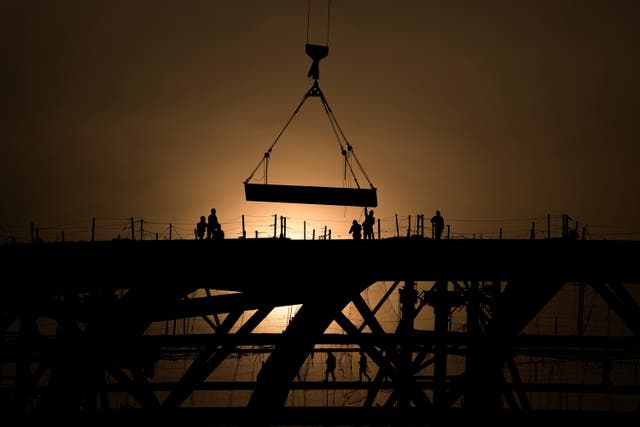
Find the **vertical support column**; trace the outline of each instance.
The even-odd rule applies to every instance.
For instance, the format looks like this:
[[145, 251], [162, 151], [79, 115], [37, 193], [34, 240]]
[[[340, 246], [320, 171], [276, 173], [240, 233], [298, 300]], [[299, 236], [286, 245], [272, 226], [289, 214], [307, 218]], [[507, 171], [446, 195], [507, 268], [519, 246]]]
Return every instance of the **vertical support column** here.
[[[508, 339], [509, 335], [504, 329], [509, 329], [510, 325], [504, 325], [502, 320], [496, 321], [496, 316], [500, 316], [498, 303], [502, 297], [501, 282], [495, 281], [486, 287], [486, 295], [491, 297], [489, 303], [489, 308], [491, 319], [486, 331], [482, 331], [478, 328], [474, 331], [475, 335], [469, 335], [468, 343], [472, 346], [470, 364], [471, 373], [466, 383], [464, 407], [465, 414], [471, 419], [478, 419], [495, 420], [502, 405], [502, 371], [504, 363], [503, 356], [507, 354]], [[479, 294], [477, 294], [478, 302], [473, 304], [479, 308], [476, 314], [480, 315]], [[478, 320], [473, 321], [479, 326]], [[467, 327], [474, 328], [470, 323]], [[513, 382], [519, 382], [515, 378]], [[475, 316], [472, 312], [471, 317]]]
[[583, 336], [584, 322], [584, 307], [585, 287], [584, 283], [580, 283], [576, 286], [578, 286], [578, 299], [577, 332], [577, 336]]
[[34, 320], [30, 312], [26, 309], [25, 312], [20, 318], [20, 323], [16, 369], [16, 390], [17, 388], [16, 402], [18, 406], [17, 411], [20, 413], [25, 413], [29, 411], [30, 402], [29, 402], [31, 375], [31, 365], [32, 341], [35, 330]]
[[435, 409], [443, 409], [446, 405], [446, 383], [447, 361], [447, 352], [446, 339], [448, 331], [449, 319], [449, 305], [447, 299], [447, 290], [448, 281], [440, 280], [434, 283], [435, 290], [434, 313], [435, 316], [434, 325], [436, 340], [434, 352], [434, 383], [433, 398]]
[[273, 236], [274, 240], [277, 236], [277, 214], [274, 214], [273, 234]]
[[478, 294], [479, 290], [479, 283], [473, 280], [469, 285], [468, 291], [467, 306], [466, 333], [467, 337], [465, 367], [465, 375], [468, 379], [468, 385], [465, 391], [465, 405], [469, 404], [472, 408], [478, 399], [478, 394], [482, 392], [482, 386], [479, 382], [480, 371], [482, 370], [481, 360], [479, 354], [481, 329], [480, 331], [479, 317], [480, 311]]
[[404, 287], [399, 290], [401, 316], [398, 327], [399, 345], [399, 355], [400, 363], [398, 371], [399, 378], [397, 390], [398, 392], [398, 407], [403, 408], [409, 408], [411, 402], [409, 389], [411, 385], [413, 352], [411, 339], [414, 329], [415, 309], [417, 301], [417, 296], [416, 283], [413, 281], [405, 281]]
[[246, 239], [245, 219], [244, 213], [242, 216], [242, 238], [245, 239]]

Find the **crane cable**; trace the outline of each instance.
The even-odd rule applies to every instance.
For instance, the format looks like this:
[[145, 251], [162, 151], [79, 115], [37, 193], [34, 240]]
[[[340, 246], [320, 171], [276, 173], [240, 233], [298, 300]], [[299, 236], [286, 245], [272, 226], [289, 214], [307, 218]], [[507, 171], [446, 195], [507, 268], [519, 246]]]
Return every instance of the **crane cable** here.
[[349, 160], [350, 155], [354, 158], [360, 170], [369, 184], [371, 188], [375, 188], [356, 155], [351, 144], [350, 144], [345, 135], [326, 99], [320, 89], [316, 80], [313, 86], [304, 96], [266, 152], [261, 160], [249, 176], [245, 181], [246, 184], [251, 180], [260, 166], [264, 164], [264, 179], [267, 184], [268, 163], [271, 153], [275, 146], [305, 102], [309, 96], [319, 96], [330, 123], [331, 127], [336, 138], [345, 161], [345, 169], [344, 173], [346, 181], [346, 171], [347, 165], [358, 189], [360, 187], [357, 177]]
[[334, 115], [332, 110], [322, 92], [320, 94], [323, 106], [328, 117], [333, 131], [338, 143], [345, 162], [344, 178], [346, 182], [346, 172], [347, 166], [355, 183], [357, 188], [360, 188], [357, 177], [349, 160], [349, 157], [353, 157], [355, 160], [360, 170], [369, 184], [371, 188], [375, 188], [373, 184], [364, 170], [354, 151], [352, 146], [347, 139], [342, 129]]
[[[329, 45], [330, 23], [330, 18], [331, 0], [328, 0], [327, 9], [327, 16], [326, 37], [326, 41], [325, 45], [327, 46]], [[311, 17], [311, 0], [308, 0], [307, 15], [307, 24], [306, 39], [306, 43], [309, 44], [310, 23]]]
[[245, 181], [246, 184], [251, 180], [253, 176], [260, 166], [261, 164], [265, 163], [264, 175], [265, 183], [267, 183], [267, 177], [268, 161], [270, 157], [270, 154], [277, 143], [295, 116], [296, 115], [307, 98], [307, 93], [305, 95], [287, 121], [269, 148], [264, 154], [262, 159], [255, 168], [250, 175]]
[[[316, 80], [310, 90], [306, 93], [281, 130], [269, 148], [264, 154], [262, 159], [244, 182], [248, 183], [253, 177], [260, 165], [264, 165], [263, 172], [265, 185], [267, 183], [268, 165], [270, 156], [275, 146], [302, 106], [309, 96], [319, 96], [330, 122], [331, 127], [338, 143], [345, 162], [343, 175], [343, 179], [346, 183], [347, 167], [350, 172], [357, 188], [360, 188], [359, 182], [352, 166], [348, 158], [353, 156], [358, 166], [371, 188], [375, 188], [356, 155], [351, 144], [348, 141], [342, 129], [334, 115]], [[309, 45], [309, 38], [311, 14], [311, 0], [308, 0], [306, 41]], [[330, 16], [331, 0], [328, 0], [327, 9], [327, 19], [326, 46], [328, 46], [329, 40]], [[345, 149], [342, 140], [346, 146]]]
[[[304, 95], [304, 96], [275, 139], [269, 148], [264, 154], [262, 159], [244, 182], [247, 183], [251, 180], [262, 164], [263, 166], [263, 173], [265, 185], [268, 181], [268, 165], [270, 156], [273, 149], [303, 104], [310, 94], [311, 90]], [[309, 44], [309, 40], [311, 15], [311, 0], [308, 0], [307, 11], [307, 20], [306, 43]], [[327, 7], [327, 17], [326, 40], [326, 46], [328, 46], [329, 39], [330, 19], [331, 0], [328, 0]]]
[[[351, 164], [348, 160], [349, 156], [353, 156], [360, 170], [365, 177], [371, 188], [375, 188], [354, 152], [352, 146], [348, 141], [335, 117], [324, 96], [315, 82], [314, 86], [316, 86], [318, 94], [321, 98], [326, 112], [331, 124], [332, 128], [340, 146], [341, 153], [344, 157], [345, 162], [344, 175], [343, 179], [346, 181], [347, 169], [347, 165], [355, 182], [357, 188], [360, 188], [357, 178]], [[327, 16], [326, 39], [325, 45], [328, 47], [329, 43], [330, 30], [331, 0], [328, 0], [327, 5]], [[308, 0], [307, 15], [307, 24], [306, 43], [309, 44], [309, 39], [311, 15], [311, 0]], [[343, 146], [340, 137], [336, 131], [336, 127], [347, 147], [346, 151]]]

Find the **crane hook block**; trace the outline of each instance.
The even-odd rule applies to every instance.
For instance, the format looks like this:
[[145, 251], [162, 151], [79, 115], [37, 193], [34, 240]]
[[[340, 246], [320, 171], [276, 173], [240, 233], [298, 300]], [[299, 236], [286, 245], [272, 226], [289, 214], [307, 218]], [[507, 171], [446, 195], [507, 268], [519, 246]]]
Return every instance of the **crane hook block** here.
[[319, 45], [311, 44], [307, 43], [305, 47], [305, 51], [309, 57], [313, 60], [312, 64], [307, 75], [308, 77], [312, 77], [315, 81], [319, 79], [319, 61], [326, 57], [328, 54], [328, 46]]
[[377, 207], [377, 193], [375, 188], [368, 189], [352, 188], [308, 186], [248, 183], [244, 182], [246, 201], [257, 201], [291, 203], [331, 205], [346, 206]]

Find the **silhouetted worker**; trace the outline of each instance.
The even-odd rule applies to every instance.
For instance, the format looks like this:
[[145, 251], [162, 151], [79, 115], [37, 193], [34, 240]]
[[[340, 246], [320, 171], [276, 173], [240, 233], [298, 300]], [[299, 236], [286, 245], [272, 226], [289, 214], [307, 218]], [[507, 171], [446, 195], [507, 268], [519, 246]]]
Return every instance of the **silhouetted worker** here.
[[438, 211], [437, 209], [435, 214], [431, 219], [432, 227], [433, 231], [433, 235], [435, 239], [440, 239], [443, 231], [444, 229], [444, 220], [439, 210]]
[[223, 240], [224, 238], [224, 232], [221, 227], [220, 224], [216, 230], [215, 230], [213, 234], [212, 239], [217, 240]]
[[207, 239], [209, 239], [213, 238], [215, 232], [220, 228], [220, 224], [217, 217], [215, 208], [212, 208], [210, 213], [208, 217], [207, 228]]
[[201, 216], [199, 220], [201, 221], [196, 224], [195, 234], [197, 240], [201, 240], [204, 239], [205, 233], [207, 229], [208, 225], [205, 216]]
[[351, 226], [349, 230], [349, 234], [353, 234], [352, 235], [353, 240], [360, 240], [362, 237], [362, 227], [358, 222], [356, 219], [354, 219]]
[[372, 210], [367, 211], [367, 209], [365, 206], [364, 212], [365, 217], [362, 225], [363, 235], [363, 239], [374, 239], [374, 228], [375, 222], [374, 211]]
[[359, 379], [362, 383], [362, 377], [365, 376], [368, 380], [370, 383], [371, 379], [367, 371], [368, 369], [368, 363], [367, 358], [364, 352], [360, 350], [359, 369]]
[[336, 362], [336, 358], [330, 350], [327, 355], [326, 364], [325, 375], [324, 382], [327, 382], [330, 375], [332, 377], [332, 381], [335, 382], [336, 379], [335, 374]]

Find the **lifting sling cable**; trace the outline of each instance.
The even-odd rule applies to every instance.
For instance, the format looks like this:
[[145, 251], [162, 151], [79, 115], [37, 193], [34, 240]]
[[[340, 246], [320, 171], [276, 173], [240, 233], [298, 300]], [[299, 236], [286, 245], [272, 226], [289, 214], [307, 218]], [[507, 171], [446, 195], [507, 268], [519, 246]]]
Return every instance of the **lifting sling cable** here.
[[[346, 183], [346, 170], [348, 166], [348, 168], [354, 181], [357, 188], [360, 188], [357, 177], [349, 160], [349, 153], [353, 154], [352, 149], [350, 145], [347, 141], [336, 119], [333, 114], [331, 109], [323, 95], [321, 94], [322, 103], [326, 113], [329, 118], [330, 124], [338, 143], [340, 147], [341, 154], [343, 155], [345, 164], [344, 179]], [[345, 149], [341, 141], [340, 136], [341, 135], [346, 144], [349, 148], [349, 150]], [[338, 132], [339, 129], [340, 135]], [[373, 188], [373, 185], [370, 186]]]
[[265, 184], [267, 181], [267, 176], [268, 160], [272, 151], [276, 144], [296, 115], [307, 98], [308, 95], [305, 95], [297, 107], [287, 121], [284, 126], [275, 139], [269, 148], [264, 154], [263, 158], [245, 181], [245, 183], [249, 182], [253, 177], [255, 173], [260, 166], [264, 161], [265, 165]]
[[251, 180], [259, 167], [264, 163], [265, 167], [264, 171], [265, 183], [267, 183], [268, 163], [271, 153], [275, 146], [305, 102], [311, 96], [316, 96], [320, 97], [323, 107], [326, 113], [340, 149], [345, 161], [345, 169], [347, 166], [358, 189], [360, 186], [356, 174], [349, 160], [349, 155], [354, 158], [360, 170], [367, 180], [371, 188], [375, 188], [372, 183], [354, 152], [352, 146], [348, 141], [342, 129], [334, 115], [316, 80], [311, 88], [305, 95], [269, 148], [264, 154], [260, 162], [245, 181], [246, 184]]
[[[313, 46], [309, 44], [309, 38], [311, 23], [311, 0], [308, 0], [307, 13], [306, 49], [309, 56], [312, 49], [316, 51], [312, 53], [319, 56], [314, 61], [308, 75], [310, 77], [314, 77], [315, 82], [314, 87], [317, 87], [317, 78], [319, 78], [318, 64], [320, 59], [328, 53], [328, 49], [330, 22], [330, 14], [331, 0], [328, 0], [327, 9], [326, 46]], [[310, 95], [314, 89], [313, 88], [305, 94], [305, 95], [269, 148], [264, 154], [262, 159], [244, 182], [246, 184], [251, 180], [260, 166], [264, 164], [264, 179], [265, 185], [268, 181], [268, 164], [270, 155], [275, 145], [287, 128], [306, 100]]]
[[[348, 156], [352, 156], [355, 160], [360, 170], [365, 177], [370, 187], [375, 188], [358, 159], [352, 146], [348, 141], [332, 110], [321, 91], [320, 95], [326, 112], [330, 120], [332, 128], [340, 145], [342, 155], [345, 157], [345, 161], [349, 168], [352, 176], [358, 187], [360, 189], [357, 179], [355, 172], [354, 172], [351, 164], [348, 160]], [[341, 137], [347, 147], [346, 151], [341, 142], [340, 137]], [[336, 131], [336, 127], [339, 132], [340, 136]]]
[[[377, 192], [359, 161], [326, 100], [322, 94], [316, 80], [313, 86], [306, 94], [285, 125], [267, 151], [258, 165], [244, 183], [246, 201], [253, 201], [320, 204], [327, 205], [356, 206], [377, 207]], [[309, 96], [317, 96], [321, 98], [325, 112], [329, 119], [333, 131], [344, 159], [344, 168], [343, 175], [345, 183], [344, 187], [326, 187], [274, 184], [267, 184], [268, 166], [270, 155], [286, 129]], [[350, 159], [352, 155], [355, 159], [357, 164], [369, 183], [370, 189], [361, 188]], [[260, 164], [264, 164], [264, 184], [250, 183]], [[347, 167], [350, 171], [357, 188], [348, 188], [346, 185]]]

